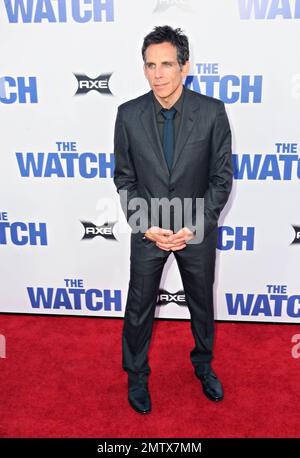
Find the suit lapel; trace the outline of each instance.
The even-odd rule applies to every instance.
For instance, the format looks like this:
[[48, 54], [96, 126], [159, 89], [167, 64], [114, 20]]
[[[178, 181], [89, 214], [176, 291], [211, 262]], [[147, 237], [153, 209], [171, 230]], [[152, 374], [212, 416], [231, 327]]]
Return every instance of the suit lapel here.
[[[163, 148], [161, 143], [157, 125], [154, 104], [152, 98], [152, 90], [146, 94], [145, 104], [141, 112], [140, 118], [149, 142], [159, 161], [162, 166], [165, 173], [169, 176], [170, 174], [165, 158]], [[183, 90], [185, 91], [182, 111], [182, 115], [174, 151], [173, 162], [171, 172], [172, 173], [185, 144], [192, 130], [196, 118], [195, 113], [198, 107], [195, 101], [194, 95], [192, 91], [184, 87]]]
[[150, 91], [145, 95], [147, 95], [146, 102], [140, 118], [144, 128], [146, 135], [151, 146], [163, 168], [164, 172], [169, 175], [168, 167], [166, 162], [162, 145], [160, 139], [155, 113], [155, 109], [154, 104], [152, 98], [152, 91]]
[[182, 107], [182, 114], [176, 141], [171, 172], [172, 173], [175, 167], [179, 157], [182, 152], [184, 146], [191, 132], [194, 125], [195, 119], [196, 117], [194, 112], [197, 107], [194, 102], [195, 102], [195, 98], [193, 93], [189, 90], [184, 87], [183, 90], [185, 91], [183, 104]]

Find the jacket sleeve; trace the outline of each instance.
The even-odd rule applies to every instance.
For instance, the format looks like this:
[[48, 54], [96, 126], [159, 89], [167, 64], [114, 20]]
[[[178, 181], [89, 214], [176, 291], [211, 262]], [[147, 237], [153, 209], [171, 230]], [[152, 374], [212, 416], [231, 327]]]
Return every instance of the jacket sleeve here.
[[216, 115], [213, 127], [211, 139], [211, 153], [209, 171], [209, 184], [204, 196], [204, 237], [213, 230], [217, 224], [219, 216], [229, 197], [232, 188], [233, 172], [231, 142], [231, 132], [227, 115], [225, 109], [224, 103], [220, 102]]
[[[146, 216], [146, 213], [143, 208], [129, 209], [129, 204], [132, 199], [139, 197], [137, 191], [137, 179], [135, 167], [131, 155], [129, 139], [124, 122], [122, 109], [119, 106], [116, 118], [114, 132], [114, 146], [115, 164], [113, 181], [120, 195], [120, 191], [124, 191], [123, 195], [120, 199], [122, 209], [128, 223], [134, 232], [136, 232], [135, 225], [134, 228], [132, 222], [130, 219], [133, 213], [138, 211], [140, 216], [142, 214], [140, 221], [141, 227], [141, 231], [145, 232], [148, 227]], [[125, 197], [125, 191], [128, 193]]]
[[[216, 113], [211, 135], [209, 168], [208, 187], [204, 195], [204, 223], [203, 232], [199, 231], [197, 240], [201, 241], [217, 226], [218, 218], [228, 199], [232, 188], [233, 172], [231, 142], [231, 132], [224, 104], [221, 100]], [[197, 235], [197, 228], [193, 235]]]

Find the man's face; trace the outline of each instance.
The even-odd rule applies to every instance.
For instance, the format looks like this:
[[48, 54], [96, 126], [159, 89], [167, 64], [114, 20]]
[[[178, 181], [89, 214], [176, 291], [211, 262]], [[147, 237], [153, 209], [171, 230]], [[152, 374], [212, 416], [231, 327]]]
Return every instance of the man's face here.
[[149, 83], [152, 90], [157, 97], [162, 99], [170, 97], [173, 94], [182, 86], [182, 78], [188, 74], [189, 66], [188, 62], [180, 68], [177, 57], [176, 47], [171, 44], [171, 43], [165, 42], [163, 43], [150, 45], [146, 50], [145, 55], [144, 72], [145, 76]]

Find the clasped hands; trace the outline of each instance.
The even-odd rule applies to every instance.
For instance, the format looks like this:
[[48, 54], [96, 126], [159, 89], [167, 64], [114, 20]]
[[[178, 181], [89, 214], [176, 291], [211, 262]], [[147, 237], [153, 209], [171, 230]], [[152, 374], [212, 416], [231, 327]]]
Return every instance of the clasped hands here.
[[189, 229], [185, 227], [181, 229], [177, 232], [173, 234], [173, 230], [165, 229], [155, 226], [153, 226], [146, 231], [145, 234], [146, 237], [156, 243], [159, 248], [166, 251], [176, 251], [182, 249], [186, 247], [186, 242], [194, 238], [193, 232]]

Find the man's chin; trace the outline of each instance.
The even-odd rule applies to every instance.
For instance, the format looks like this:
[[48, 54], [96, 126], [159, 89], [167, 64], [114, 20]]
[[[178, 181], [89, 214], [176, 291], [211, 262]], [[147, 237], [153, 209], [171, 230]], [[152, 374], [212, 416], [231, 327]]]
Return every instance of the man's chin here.
[[152, 88], [154, 93], [157, 97], [164, 98], [166, 98], [170, 96], [172, 92], [171, 93], [169, 87], [167, 90], [167, 86], [157, 87], [157, 86]]

